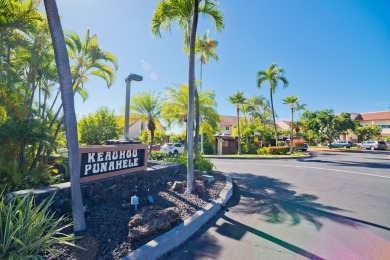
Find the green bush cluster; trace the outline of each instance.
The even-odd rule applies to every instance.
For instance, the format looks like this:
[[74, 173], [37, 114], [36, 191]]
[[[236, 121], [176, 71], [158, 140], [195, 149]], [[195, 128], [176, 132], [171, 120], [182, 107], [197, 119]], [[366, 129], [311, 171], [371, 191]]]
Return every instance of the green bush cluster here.
[[167, 153], [163, 152], [155, 151], [151, 151], [151, 152], [150, 156], [151, 160], [156, 160], [161, 161], [168, 157]]
[[289, 154], [290, 150], [290, 147], [288, 146], [282, 146], [278, 147], [264, 147], [257, 150], [257, 154], [260, 155], [285, 155]]
[[194, 160], [194, 169], [196, 170], [205, 171], [209, 172], [212, 171], [215, 166], [211, 161], [210, 159], [205, 158], [201, 156], [200, 156]]
[[279, 147], [282, 146], [286, 146], [286, 142], [282, 141], [278, 141], [278, 145]]
[[258, 148], [258, 146], [256, 144], [252, 143], [246, 144], [248, 143], [242, 142], [241, 143], [241, 150], [243, 154], [255, 154]]
[[259, 148], [257, 151], [257, 154], [260, 155], [266, 155], [268, 152], [268, 147], [261, 147], [263, 148]]
[[204, 154], [210, 155], [214, 154], [214, 151], [212, 143], [208, 142], [204, 142], [203, 148], [204, 152]]
[[283, 146], [279, 147], [268, 147], [268, 154], [273, 155], [287, 155], [290, 151], [290, 147], [288, 146]]
[[[213, 163], [208, 159], [201, 156], [200, 156], [194, 160], [194, 169], [197, 170], [210, 172], [215, 167]], [[166, 157], [163, 161], [180, 163], [187, 167], [187, 156], [186, 154], [182, 154], [177, 157]]]
[[62, 233], [62, 230], [70, 226], [71, 224], [62, 225], [65, 219], [63, 217], [57, 218], [54, 213], [50, 212], [49, 208], [53, 201], [53, 197], [45, 201], [34, 207], [34, 197], [28, 195], [21, 198], [17, 196], [13, 196], [7, 199], [0, 193], [1, 200], [0, 205], [0, 259], [44, 259], [41, 255], [44, 251], [54, 255], [59, 253], [52, 245], [60, 243], [75, 246], [72, 242], [75, 238], [74, 236]]

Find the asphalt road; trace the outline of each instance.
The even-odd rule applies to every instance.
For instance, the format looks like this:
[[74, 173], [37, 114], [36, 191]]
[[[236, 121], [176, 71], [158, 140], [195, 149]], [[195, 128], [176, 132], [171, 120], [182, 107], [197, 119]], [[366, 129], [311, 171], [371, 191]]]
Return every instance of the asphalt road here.
[[226, 208], [216, 216], [191, 239], [175, 251], [165, 257], [167, 259], [316, 259], [390, 259], [390, 152], [364, 151], [360, 153], [315, 152], [312, 157], [301, 159], [248, 160], [234, 159], [213, 159], [218, 170], [227, 173], [234, 179], [234, 193]]

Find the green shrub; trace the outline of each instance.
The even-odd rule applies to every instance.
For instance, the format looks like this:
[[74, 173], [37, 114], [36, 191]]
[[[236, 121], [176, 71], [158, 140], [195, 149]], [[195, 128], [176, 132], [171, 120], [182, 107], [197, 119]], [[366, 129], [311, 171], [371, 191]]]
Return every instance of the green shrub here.
[[282, 146], [280, 147], [268, 147], [268, 149], [267, 153], [270, 155], [287, 155], [290, 151], [290, 147], [286, 146]]
[[199, 157], [195, 159], [194, 164], [194, 169], [197, 170], [210, 172], [215, 166], [210, 160], [201, 156], [199, 156]]
[[209, 155], [214, 154], [214, 149], [212, 143], [208, 142], [204, 142], [203, 148], [204, 150], [204, 154], [205, 154]]
[[182, 153], [184, 154], [180, 154], [176, 157], [170, 156], [165, 157], [164, 160], [164, 161], [169, 162], [174, 162], [183, 164], [186, 168], [186, 172], [187, 170], [187, 153]]
[[286, 146], [286, 142], [282, 141], [278, 141], [278, 145], [279, 147], [282, 146]]
[[167, 153], [163, 152], [155, 151], [151, 151], [150, 158], [151, 156], [151, 160], [156, 160], [161, 161], [168, 157]]
[[2, 193], [0, 195], [1, 199], [0, 204], [0, 259], [35, 259], [42, 258], [41, 254], [45, 251], [53, 255], [60, 253], [52, 247], [55, 244], [66, 244], [76, 246], [71, 242], [76, 238], [72, 235], [62, 234], [62, 230], [70, 226], [71, 223], [61, 226], [65, 219], [62, 217], [56, 218], [54, 213], [50, 212], [49, 208], [53, 201], [53, 196], [49, 199], [42, 202], [37, 206], [34, 207], [34, 197], [27, 195], [22, 198], [14, 196], [6, 200]]
[[268, 147], [262, 147], [264, 148], [260, 148], [257, 150], [257, 154], [260, 155], [266, 155], [268, 152]]

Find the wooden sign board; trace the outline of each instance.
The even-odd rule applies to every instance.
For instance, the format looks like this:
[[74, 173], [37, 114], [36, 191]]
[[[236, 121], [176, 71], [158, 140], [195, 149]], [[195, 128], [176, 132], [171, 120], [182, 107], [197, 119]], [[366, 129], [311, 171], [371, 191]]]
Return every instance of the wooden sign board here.
[[79, 150], [80, 172], [80, 182], [82, 183], [107, 178], [129, 173], [147, 169], [147, 162], [148, 154], [147, 145], [137, 144], [129, 144], [127, 145], [96, 145], [80, 147]]

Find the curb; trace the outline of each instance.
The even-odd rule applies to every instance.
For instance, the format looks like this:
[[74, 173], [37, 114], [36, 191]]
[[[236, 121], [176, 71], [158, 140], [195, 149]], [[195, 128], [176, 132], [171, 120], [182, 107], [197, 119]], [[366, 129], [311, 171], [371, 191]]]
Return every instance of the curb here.
[[[267, 160], [274, 160], [291, 159], [297, 159], [310, 157], [310, 155], [304, 155], [300, 156], [282, 157], [268, 157], [270, 158], [264, 157], [254, 157], [256, 156], [250, 157], [242, 157], [234, 156], [230, 157], [218, 156], [208, 156], [204, 158], [211, 159], [231, 159], [236, 160], [234, 159], [247, 160], [251, 160], [255, 159], [260, 160], [266, 159]], [[312, 151], [307, 151], [310, 152]]]
[[124, 260], [141, 259], [156, 259], [160, 257], [182, 244], [197, 232], [199, 228], [205, 224], [208, 220], [216, 214], [225, 203], [229, 200], [233, 193], [233, 184], [230, 176], [226, 175], [226, 183], [225, 188], [221, 191], [219, 199], [215, 200], [208, 204], [202, 209], [197, 211], [194, 215], [186, 219], [178, 226], [149, 242], [122, 259]]

